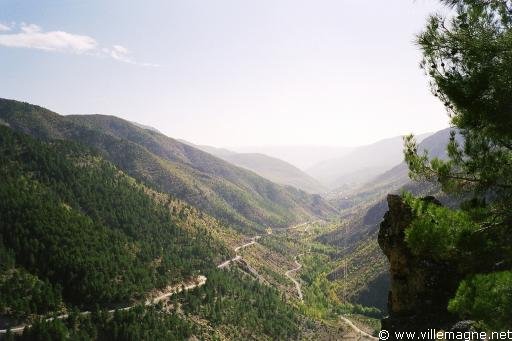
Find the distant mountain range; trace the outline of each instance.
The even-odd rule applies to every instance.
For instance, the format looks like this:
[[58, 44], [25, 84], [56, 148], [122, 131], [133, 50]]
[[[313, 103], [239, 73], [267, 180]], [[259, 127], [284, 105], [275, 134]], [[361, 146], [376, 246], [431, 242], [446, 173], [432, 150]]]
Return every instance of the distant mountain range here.
[[[207, 146], [195, 146], [201, 149], [234, 164], [251, 170], [264, 177], [278, 183], [290, 185], [314, 193], [325, 193], [352, 190], [364, 184], [403, 161], [403, 136], [397, 136], [366, 145], [354, 147], [314, 146], [260, 146], [240, 147], [227, 149]], [[427, 133], [416, 136], [418, 142], [432, 134]]]
[[[408, 168], [404, 161], [374, 178], [370, 181], [354, 191], [357, 192], [361, 192], [364, 186], [364, 191], [374, 190], [375, 191], [379, 188], [385, 187], [388, 188], [398, 188], [411, 182], [408, 176]], [[425, 138], [422, 142], [419, 137], [417, 140], [421, 141], [418, 145], [420, 151], [424, 150], [428, 151], [430, 158], [436, 158], [447, 159], [447, 153], [446, 148], [450, 135], [451, 129], [447, 128], [437, 132]]]
[[[233, 164], [250, 170], [274, 182], [295, 187], [311, 193], [335, 193], [352, 191], [400, 163], [403, 159], [403, 136], [396, 136], [367, 145], [356, 147], [294, 146], [265, 146], [241, 147], [230, 149], [192, 144], [186, 141], [181, 141], [225, 160]], [[417, 141], [420, 142], [432, 133], [427, 133], [416, 136]]]
[[295, 146], [252, 146], [233, 148], [228, 148], [238, 153], [253, 153], [264, 154], [285, 161], [304, 171], [323, 161], [341, 157], [349, 153], [355, 149], [350, 147], [303, 145], [297, 145]]
[[316, 180], [298, 168], [289, 163], [277, 158], [258, 153], [239, 153], [222, 148], [217, 148], [209, 146], [193, 145], [192, 143], [182, 140], [179, 141], [186, 143], [222, 159], [235, 165], [252, 171], [261, 176], [269, 180], [279, 184], [291, 186], [305, 191], [309, 193], [322, 193], [327, 191], [327, 188], [323, 186]]
[[224, 157], [225, 160], [244, 168], [251, 170], [264, 177], [274, 182], [295, 187], [310, 193], [322, 193], [328, 190], [316, 180], [296, 167], [279, 159], [256, 153], [239, 153]]
[[[369, 145], [357, 147], [347, 154], [323, 161], [307, 169], [306, 172], [332, 191], [340, 188], [351, 188], [365, 183], [381, 173], [391, 168], [403, 160], [403, 136], [399, 136], [391, 138], [385, 139]], [[418, 143], [430, 134], [417, 135]]]
[[337, 214], [336, 210], [321, 197], [317, 195], [312, 195], [292, 187], [278, 185], [247, 170], [235, 166], [210, 154], [166, 136], [151, 129], [147, 129], [113, 116], [94, 115], [62, 116], [38, 106], [12, 100], [0, 99], [0, 120], [14, 130], [22, 132], [44, 140], [71, 140], [100, 151], [103, 157], [134, 178], [151, 187], [179, 198], [240, 230], [246, 231], [260, 230], [267, 226], [282, 227], [316, 217], [326, 218]]

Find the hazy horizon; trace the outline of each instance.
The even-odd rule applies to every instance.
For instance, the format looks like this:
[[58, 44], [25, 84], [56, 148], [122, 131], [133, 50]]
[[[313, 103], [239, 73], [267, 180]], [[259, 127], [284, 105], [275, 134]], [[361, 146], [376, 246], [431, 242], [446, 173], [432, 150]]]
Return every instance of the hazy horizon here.
[[[271, 144], [267, 143], [248, 145], [225, 145], [203, 144], [197, 143], [186, 138], [170, 136], [162, 132], [160, 132], [170, 137], [179, 140], [183, 140], [195, 145], [208, 146], [216, 148], [229, 150], [237, 152], [245, 152], [245, 150], [249, 150], [255, 148], [303, 148], [301, 147], [310, 148], [321, 148], [344, 149], [350, 149], [371, 145], [379, 142], [385, 140], [403, 136], [413, 133], [416, 136], [422, 136], [431, 134], [450, 127], [449, 125], [448, 125], [435, 131], [426, 131], [412, 132], [391, 136], [384, 137], [374, 140], [369, 140], [369, 142], [361, 144], [346, 145], [326, 144], [314, 144], [316, 143], [304, 144], [299, 143], [297, 144], [288, 143], [278, 144]], [[152, 128], [157, 129], [156, 127], [149, 126]]]
[[4, 78], [0, 86], [0, 96], [25, 101], [46, 107], [61, 114], [99, 114], [112, 115], [154, 127], [169, 136], [199, 144], [231, 149], [259, 146], [316, 146], [351, 147], [370, 144], [386, 138], [412, 133], [435, 132], [448, 126], [448, 118], [443, 107], [429, 91], [426, 77], [418, 66], [420, 54], [413, 42], [415, 35], [424, 27], [426, 16], [439, 6], [433, 1], [408, 1], [398, 0], [368, 4], [357, 1], [261, 1], [254, 3], [225, 0], [214, 3], [195, 1], [154, 1], [149, 6], [133, 1], [77, 1], [62, 3], [51, 1], [28, 1], [21, 3], [8, 0], [0, 0], [3, 10], [0, 14], [0, 71]]

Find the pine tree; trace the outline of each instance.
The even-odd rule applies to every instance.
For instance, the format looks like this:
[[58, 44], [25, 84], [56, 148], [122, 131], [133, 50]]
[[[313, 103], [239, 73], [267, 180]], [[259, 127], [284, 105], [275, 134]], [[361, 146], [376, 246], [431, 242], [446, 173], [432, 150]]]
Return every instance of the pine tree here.
[[[406, 137], [404, 154], [412, 179], [422, 178], [439, 182], [446, 193], [460, 193], [466, 199], [461, 207], [478, 228], [459, 234], [453, 245], [465, 255], [466, 263], [461, 265], [467, 277], [461, 284], [455, 298], [450, 304], [450, 309], [466, 317], [480, 319], [495, 328], [509, 327], [512, 308], [502, 296], [512, 297], [512, 247], [512, 130], [512, 0], [442, 0], [443, 4], [453, 9], [447, 18], [437, 14], [431, 16], [424, 31], [418, 36], [417, 41], [423, 53], [421, 65], [430, 79], [431, 90], [444, 104], [450, 117], [454, 130], [447, 148], [449, 157], [447, 161], [436, 159], [429, 160], [428, 153], [419, 154], [413, 135]], [[486, 309], [480, 303], [484, 301], [495, 305], [495, 309]], [[449, 225], [444, 233], [453, 237], [453, 224]], [[455, 136], [456, 131], [462, 135], [464, 142], [459, 144]], [[435, 214], [430, 210], [432, 224], [437, 224]], [[437, 227], [431, 230], [440, 233]]]

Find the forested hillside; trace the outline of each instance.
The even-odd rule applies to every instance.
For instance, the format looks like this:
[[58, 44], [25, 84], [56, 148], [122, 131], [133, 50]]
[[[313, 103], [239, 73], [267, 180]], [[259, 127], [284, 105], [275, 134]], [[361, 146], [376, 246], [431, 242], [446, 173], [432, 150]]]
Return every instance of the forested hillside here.
[[203, 224], [205, 220], [191, 209], [168, 196], [163, 200], [122, 172], [95, 152], [69, 141], [41, 142], [0, 125], [0, 218], [0, 267], [0, 313], [18, 317], [57, 310], [68, 304], [84, 308], [98, 305], [104, 306], [139, 299], [150, 290], [178, 282], [199, 272], [214, 267], [217, 262], [228, 257], [229, 253], [222, 242], [213, 236]]
[[37, 321], [31, 328], [27, 328], [22, 335], [11, 337], [16, 340], [65, 340], [69, 339], [92, 340], [175, 340], [179, 341], [191, 338], [198, 338], [202, 340], [229, 340], [252, 339], [258, 340], [295, 339], [299, 337], [304, 322], [297, 309], [283, 301], [277, 290], [261, 284], [237, 270], [229, 271], [212, 270], [207, 273], [208, 280], [206, 285], [199, 289], [172, 297], [168, 302], [152, 307], [139, 306], [127, 311], [117, 311], [113, 314], [103, 310], [96, 310], [86, 316], [73, 311], [67, 320]]
[[[263, 285], [236, 269], [227, 272], [215, 269], [218, 263], [233, 256], [219, 236], [236, 235], [212, 218], [174, 198], [145, 187], [107, 161], [97, 152], [74, 142], [60, 140], [42, 141], [0, 125], [0, 218], [0, 329], [28, 321], [35, 322], [14, 338], [23, 340], [42, 339], [62, 340], [70, 338], [107, 340], [154, 339], [178, 340], [194, 336], [212, 340], [228, 338], [253, 337], [259, 339], [296, 338], [304, 322], [297, 309], [284, 301], [277, 290]], [[172, 299], [166, 306], [140, 307], [127, 311], [108, 312], [108, 309], [142, 303], [148, 293], [188, 279], [200, 273], [207, 275], [206, 287]], [[69, 313], [66, 319], [46, 320], [37, 317]], [[87, 309], [91, 314], [80, 313]]]
[[293, 188], [280, 186], [262, 178], [253, 173], [231, 165], [213, 156], [154, 131], [141, 128], [129, 122], [110, 116], [62, 116], [37, 106], [10, 100], [0, 100], [0, 120], [9, 125], [12, 129], [24, 132], [43, 139], [63, 139], [76, 141], [99, 150], [103, 156], [129, 175], [162, 192], [169, 193], [191, 204], [240, 229], [260, 229], [266, 226], [284, 226], [316, 216], [325, 217], [336, 214], [335, 210], [319, 196], [309, 194]]

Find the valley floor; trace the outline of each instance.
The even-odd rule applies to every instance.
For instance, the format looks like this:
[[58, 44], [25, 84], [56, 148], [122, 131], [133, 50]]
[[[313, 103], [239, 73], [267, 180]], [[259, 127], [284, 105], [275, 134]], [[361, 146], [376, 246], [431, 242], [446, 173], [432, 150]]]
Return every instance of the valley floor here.
[[253, 237], [248, 241], [235, 248], [237, 254], [231, 263], [222, 264], [223, 267], [232, 266], [235, 262], [242, 269], [261, 282], [275, 287], [285, 294], [289, 303], [295, 306], [306, 316], [321, 324], [316, 326], [314, 334], [305, 327], [302, 337], [306, 339], [326, 340], [352, 338], [358, 338], [377, 339], [372, 335], [381, 327], [378, 319], [355, 314], [352, 305], [339, 297], [341, 279], [336, 282], [327, 281], [327, 275], [339, 266], [334, 255], [338, 252], [333, 248], [317, 241], [318, 236], [338, 228], [336, 223], [317, 220], [296, 225], [285, 229], [274, 229], [268, 228], [265, 234]]

